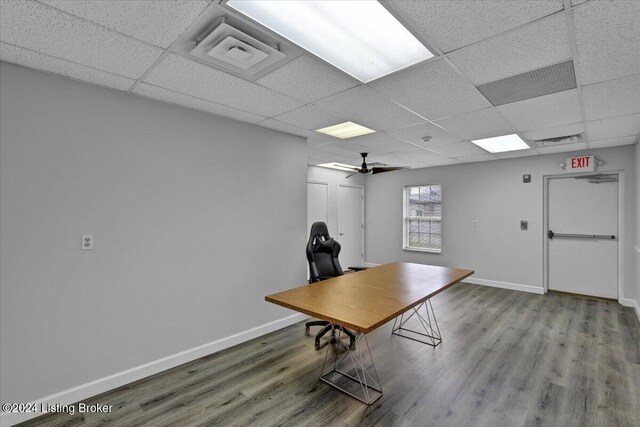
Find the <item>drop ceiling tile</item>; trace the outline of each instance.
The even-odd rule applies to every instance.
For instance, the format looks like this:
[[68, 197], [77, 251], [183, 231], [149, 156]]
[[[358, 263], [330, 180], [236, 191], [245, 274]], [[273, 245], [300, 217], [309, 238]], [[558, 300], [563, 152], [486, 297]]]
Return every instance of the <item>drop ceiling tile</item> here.
[[187, 0], [157, 1], [138, 1], [104, 0], [99, 1], [40, 0], [41, 2], [74, 15], [154, 45], [164, 48], [168, 48], [204, 10], [208, 5], [210, 1]]
[[320, 147], [320, 146], [329, 144], [329, 143], [337, 141], [337, 139], [329, 140], [321, 138], [318, 138], [314, 136], [311, 136], [307, 138], [307, 142], [310, 147]]
[[270, 118], [256, 124], [261, 126], [282, 132], [306, 138], [310, 136], [310, 131], [306, 129], [300, 128], [296, 126], [273, 119]]
[[592, 121], [586, 123], [587, 132], [586, 133], [586, 139], [589, 141], [608, 139], [636, 135], [640, 132], [640, 113], [630, 115]]
[[454, 158], [449, 157], [441, 160], [425, 162], [426, 163], [418, 163], [416, 167], [429, 167], [442, 166], [459, 164], [463, 163], [462, 161]]
[[578, 57], [579, 76], [583, 85], [614, 79], [640, 72], [640, 15], [640, 1], [593, 1], [573, 10]]
[[574, 89], [503, 105], [497, 107], [518, 130], [522, 132], [531, 130], [547, 128], [579, 122], [582, 120], [578, 98], [577, 90]]
[[[434, 147], [443, 144], [463, 141], [463, 139], [457, 136], [450, 134], [434, 124], [426, 122], [417, 125], [405, 127], [400, 129], [390, 130], [385, 132], [399, 139], [413, 143], [425, 148]], [[425, 142], [421, 139], [426, 136], [431, 136], [431, 139], [427, 142]]]
[[387, 134], [382, 132], [376, 132], [376, 133], [365, 135], [359, 137], [351, 138], [348, 141], [368, 147], [376, 152], [395, 153], [405, 151], [415, 150], [416, 146], [406, 142], [398, 140]]
[[486, 161], [496, 160], [497, 159], [494, 155], [490, 154], [485, 154], [483, 155], [459, 157], [458, 156], [458, 160], [460, 160], [465, 163], [481, 162]]
[[585, 131], [584, 125], [580, 122], [571, 124], [558, 126], [547, 128], [533, 130], [521, 133], [521, 136], [530, 141], [533, 140], [540, 140], [580, 134]]
[[316, 102], [316, 105], [340, 117], [344, 121], [349, 120], [378, 131], [382, 130], [398, 128], [418, 123], [424, 121], [422, 118], [410, 112], [394, 103], [372, 89], [365, 86], [359, 86], [348, 90]]
[[600, 148], [605, 148], [619, 146], [628, 145], [632, 145], [636, 141], [637, 135], [632, 136], [613, 138], [587, 142], [588, 147], [593, 149]]
[[274, 117], [277, 120], [304, 128], [312, 130], [318, 129], [337, 124], [341, 122], [339, 118], [328, 112], [312, 104], [308, 104], [299, 108]]
[[232, 118], [241, 121], [252, 123], [256, 123], [266, 119], [265, 117], [246, 112], [187, 95], [147, 84], [141, 83], [135, 87], [133, 92], [142, 96], [191, 108], [221, 116]]
[[580, 143], [566, 144], [554, 146], [544, 147], [537, 148], [537, 151], [542, 154], [548, 154], [565, 152], [576, 151], [584, 150], [588, 148], [587, 144], [583, 142]]
[[36, 69], [57, 74], [92, 83], [121, 90], [127, 90], [135, 81], [135, 80], [91, 68], [60, 59], [45, 55], [22, 48], [10, 45], [4, 43], [0, 43], [0, 60], [30, 68]]
[[448, 55], [449, 59], [457, 66], [459, 70], [475, 84], [481, 84], [529, 71], [553, 64], [570, 58], [571, 54], [566, 23], [563, 13], [559, 13], [532, 23], [518, 29], [458, 50]]
[[309, 102], [313, 102], [359, 85], [359, 82], [342, 72], [337, 70], [321, 61], [306, 55], [303, 55], [255, 81], [259, 84], [281, 93]]
[[[349, 164], [349, 157], [341, 156], [335, 153], [330, 152], [326, 151], [316, 148], [308, 148], [307, 152], [308, 160], [308, 164], [315, 164], [331, 162], [338, 162], [345, 163]], [[309, 159], [313, 160], [313, 163], [309, 163]]]
[[323, 145], [317, 148], [327, 151], [332, 152], [343, 155], [353, 157], [359, 157], [361, 153], [365, 152], [370, 153], [382, 153], [385, 151], [362, 145], [346, 140], [338, 140], [338, 141]]
[[28, 1], [1, 1], [0, 6], [0, 41], [32, 50], [44, 54], [127, 77], [138, 78], [159, 58], [163, 50], [98, 26], [36, 2]]
[[516, 129], [499, 111], [493, 108], [484, 109], [459, 115], [436, 121], [436, 123], [445, 129], [462, 137], [469, 140], [481, 139], [491, 137], [515, 133]]
[[460, 157], [475, 156], [487, 154], [487, 151], [470, 142], [462, 142], [458, 143], [453, 143], [440, 145], [432, 149], [438, 153], [446, 155], [446, 156], [460, 158]]
[[618, 79], [586, 86], [582, 88], [586, 119], [588, 121], [599, 119], [625, 115], [640, 112], [640, 78], [639, 74]]
[[430, 120], [434, 120], [491, 106], [490, 104], [472, 84], [442, 59], [429, 60], [423, 64], [382, 78], [369, 84], [392, 99]]
[[428, 163], [432, 164], [446, 160], [451, 158], [449, 156], [442, 154], [426, 149], [419, 149], [417, 150], [408, 151], [400, 153], [397, 153], [397, 156], [402, 159], [407, 163], [408, 162], [412, 164], [417, 163]]
[[562, 3], [557, 0], [518, 1], [506, 0], [480, 1], [456, 0], [440, 1], [391, 0], [387, 2], [410, 23], [412, 27], [422, 32], [438, 47], [446, 53], [453, 50], [518, 27], [522, 25], [558, 11], [562, 9]]
[[174, 54], [169, 54], [161, 61], [145, 79], [145, 82], [186, 94], [209, 100], [213, 102], [267, 117], [272, 117], [302, 106], [303, 102], [231, 75], [216, 69]]
[[494, 156], [500, 159], [505, 159], [531, 156], [540, 154], [534, 149], [527, 149], [523, 150], [519, 150], [499, 153], [493, 153]]

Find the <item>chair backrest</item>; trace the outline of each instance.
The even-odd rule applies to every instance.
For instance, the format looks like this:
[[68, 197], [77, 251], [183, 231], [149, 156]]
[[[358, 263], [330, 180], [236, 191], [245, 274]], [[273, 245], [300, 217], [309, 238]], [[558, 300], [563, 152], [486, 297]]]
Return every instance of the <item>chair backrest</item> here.
[[341, 248], [339, 243], [329, 236], [327, 225], [323, 222], [317, 222], [312, 225], [309, 238], [306, 249], [306, 254], [309, 266], [309, 272], [310, 274], [309, 283], [317, 282], [332, 277], [340, 276], [344, 274], [339, 262], [338, 258]]

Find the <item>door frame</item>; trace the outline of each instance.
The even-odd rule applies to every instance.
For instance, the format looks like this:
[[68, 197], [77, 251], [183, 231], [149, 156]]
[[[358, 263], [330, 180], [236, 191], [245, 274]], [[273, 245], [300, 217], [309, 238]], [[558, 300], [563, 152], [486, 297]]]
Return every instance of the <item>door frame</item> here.
[[353, 188], [360, 189], [361, 192], [362, 202], [361, 222], [362, 226], [362, 262], [364, 266], [366, 260], [365, 245], [365, 191], [364, 186], [355, 185], [349, 184], [339, 184], [338, 187], [337, 202], [338, 200], [336, 213], [337, 221], [337, 231], [339, 235], [340, 230], [339, 225], [340, 219], [339, 208], [340, 210], [339, 201], [339, 195], [340, 187], [347, 188]]
[[624, 186], [624, 171], [620, 170], [612, 170], [610, 171], [603, 171], [572, 173], [556, 174], [543, 176], [543, 225], [542, 229], [543, 249], [543, 285], [544, 293], [549, 292], [549, 240], [547, 234], [549, 223], [549, 180], [563, 178], [574, 178], [578, 176], [591, 175], [595, 173], [618, 174], [618, 210], [617, 233], [618, 264], [617, 285], [618, 295], [617, 300], [620, 304], [623, 298], [624, 269], [624, 255], [623, 251], [625, 240], [624, 234], [620, 231], [624, 229], [625, 219], [623, 206]]

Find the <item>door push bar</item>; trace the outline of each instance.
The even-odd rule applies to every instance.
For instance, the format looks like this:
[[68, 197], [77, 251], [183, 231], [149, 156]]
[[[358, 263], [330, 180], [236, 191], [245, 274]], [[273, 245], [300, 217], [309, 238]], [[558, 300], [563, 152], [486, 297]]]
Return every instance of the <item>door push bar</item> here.
[[548, 234], [549, 239], [558, 238], [572, 238], [595, 239], [600, 239], [615, 240], [616, 236], [614, 235], [604, 235], [582, 234], [567, 234], [555, 233], [549, 229]]

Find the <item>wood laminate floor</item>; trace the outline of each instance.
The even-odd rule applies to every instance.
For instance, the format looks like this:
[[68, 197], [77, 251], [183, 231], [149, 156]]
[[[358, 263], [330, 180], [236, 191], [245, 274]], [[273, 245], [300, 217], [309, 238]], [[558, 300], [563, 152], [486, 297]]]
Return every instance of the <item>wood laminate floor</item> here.
[[612, 302], [592, 300], [557, 294], [538, 295], [461, 283], [435, 297], [433, 303], [444, 341], [435, 349], [413, 341], [391, 335], [391, 323], [369, 334], [369, 341], [385, 395], [372, 406], [368, 407], [317, 380], [325, 353], [314, 349], [313, 338], [304, 336], [304, 323], [300, 323], [232, 348], [161, 373], [85, 401], [114, 405], [111, 414], [46, 415], [23, 424], [32, 426], [112, 425], [123, 426], [150, 425], [231, 425], [283, 425], [336, 426], [359, 425], [438, 426], [640, 426], [640, 324], [633, 310]]

